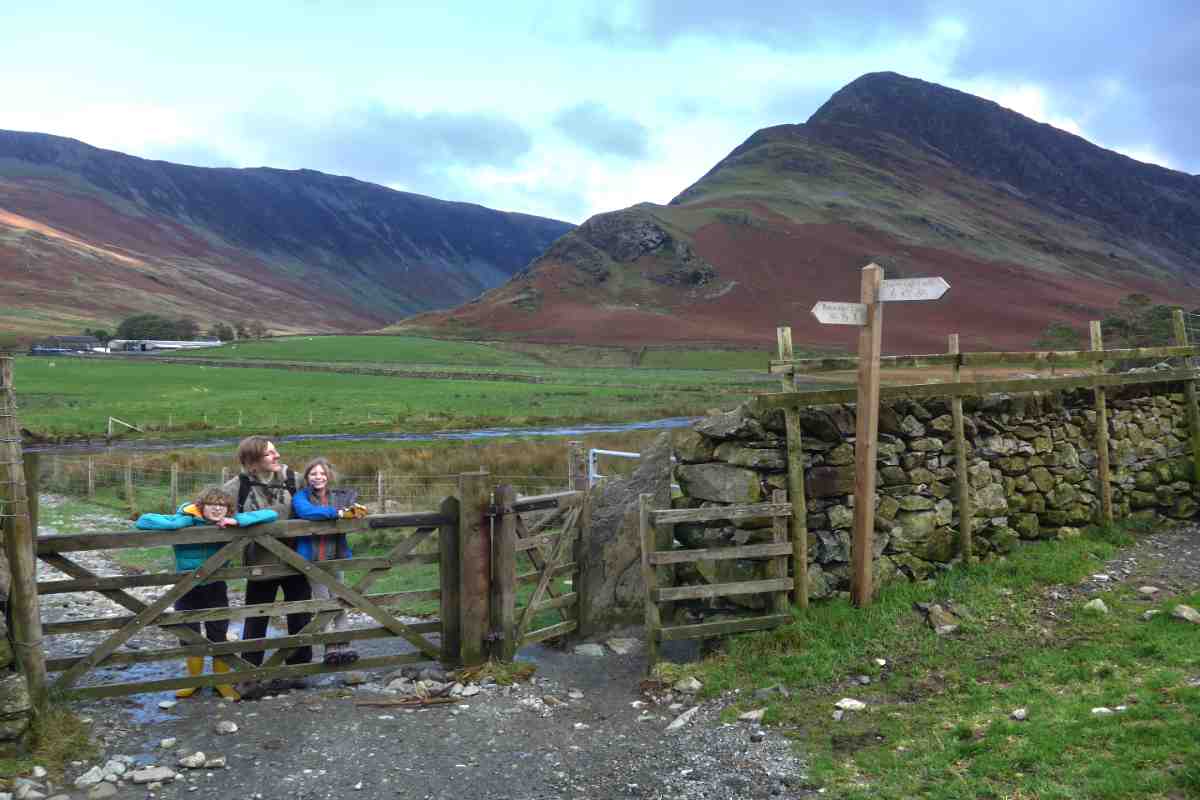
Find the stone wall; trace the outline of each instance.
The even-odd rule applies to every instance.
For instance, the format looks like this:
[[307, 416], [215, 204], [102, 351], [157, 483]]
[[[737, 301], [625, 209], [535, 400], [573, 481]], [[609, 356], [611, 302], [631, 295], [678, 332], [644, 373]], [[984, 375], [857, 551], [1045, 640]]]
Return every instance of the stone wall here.
[[[975, 553], [984, 560], [1010, 551], [1022, 541], [1073, 536], [1100, 517], [1094, 441], [1096, 418], [1091, 391], [964, 398]], [[949, 401], [897, 401], [881, 407], [875, 531], [875, 575], [879, 585], [895, 578], [922, 579], [956, 560], [958, 528], [954, 446]], [[1109, 395], [1110, 452], [1115, 515], [1119, 518], [1141, 515], [1189, 519], [1196, 513], [1184, 396], [1175, 385]], [[788, 484], [784, 418], [779, 410], [758, 417], [746, 406], [708, 417], [675, 438], [676, 478], [685, 495], [672, 501], [676, 508], [759, 502]], [[801, 416], [808, 516], [810, 597], [823, 598], [849, 589], [854, 473], [855, 407], [848, 405], [802, 409]], [[684, 547], [710, 547], [765, 539], [770, 521], [676, 525], [675, 537]], [[752, 578], [763, 562], [720, 562], [711, 574], [679, 574], [679, 582]]]

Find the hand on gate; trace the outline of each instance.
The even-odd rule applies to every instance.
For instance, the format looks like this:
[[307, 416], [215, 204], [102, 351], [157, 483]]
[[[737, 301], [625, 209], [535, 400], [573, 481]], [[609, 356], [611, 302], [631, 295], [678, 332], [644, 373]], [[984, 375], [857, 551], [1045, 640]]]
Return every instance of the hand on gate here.
[[366, 517], [369, 513], [367, 508], [360, 504], [356, 503], [346, 508], [340, 509], [338, 512], [339, 519], [360, 519]]

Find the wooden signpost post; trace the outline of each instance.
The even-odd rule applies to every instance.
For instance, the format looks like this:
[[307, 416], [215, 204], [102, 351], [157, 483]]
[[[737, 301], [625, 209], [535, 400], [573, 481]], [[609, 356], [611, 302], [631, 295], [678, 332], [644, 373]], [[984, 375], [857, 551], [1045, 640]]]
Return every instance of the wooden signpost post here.
[[859, 340], [855, 459], [856, 465], [854, 523], [851, 557], [852, 562], [851, 601], [860, 608], [870, 604], [873, 593], [872, 580], [872, 561], [879, 399], [879, 377], [883, 302], [931, 300], [939, 299], [950, 287], [942, 277], [884, 281], [882, 267], [872, 263], [862, 269], [860, 303], [818, 302], [811, 311], [822, 324], [856, 325], [860, 327]]

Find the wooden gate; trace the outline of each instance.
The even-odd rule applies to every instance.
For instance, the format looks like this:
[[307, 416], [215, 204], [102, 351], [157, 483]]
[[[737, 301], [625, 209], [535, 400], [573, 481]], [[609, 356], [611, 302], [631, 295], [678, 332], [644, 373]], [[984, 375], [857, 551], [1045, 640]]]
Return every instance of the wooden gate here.
[[[447, 497], [437, 512], [378, 515], [359, 520], [327, 522], [285, 521], [242, 530], [202, 526], [171, 532], [136, 531], [36, 537], [36, 556], [67, 575], [70, 579], [37, 582], [38, 595], [96, 591], [134, 614], [43, 623], [44, 637], [115, 630], [89, 652], [46, 660], [47, 671], [59, 673], [50, 689], [73, 697], [99, 697], [221, 684], [233, 681], [304, 676], [348, 669], [367, 669], [439, 659], [452, 663], [458, 659], [457, 558], [459, 500]], [[207, 580], [284, 577], [300, 572], [312, 583], [329, 587], [332, 598], [177, 612], [167, 609], [189, 589]], [[193, 572], [100, 577], [66, 553], [200, 543], [222, 543], [218, 551]], [[386, 528], [415, 529], [382, 556], [309, 563], [281, 540], [317, 534], [343, 533]], [[96, 668], [180, 659], [191, 656], [219, 656], [235, 673], [79, 686], [79, 681]], [[211, 642], [185, 624], [224, 619], [232, 620], [297, 613], [314, 613], [311, 622], [295, 635], [239, 641]], [[362, 658], [353, 665], [281, 664], [294, 648], [334, 642], [375, 639], [398, 636], [412, 645], [416, 652]], [[439, 564], [439, 588], [368, 594], [369, 588], [394, 570], [411, 564]], [[183, 642], [182, 646], [156, 649], [121, 649], [149, 625], [162, 628]], [[440, 599], [440, 619], [410, 625], [393, 614], [394, 608], [429, 599]], [[355, 609], [374, 619], [376, 626], [324, 633], [327, 622], [343, 609]], [[252, 542], [278, 556], [281, 564], [265, 566], [230, 566]], [[143, 602], [126, 590], [154, 586], [171, 587], [150, 602]], [[259, 668], [243, 658], [242, 653], [273, 649], [277, 651]], [[438, 552], [416, 553], [419, 546], [437, 536]], [[340, 583], [336, 573], [363, 573], [350, 585]], [[441, 633], [440, 643], [427, 638], [430, 633]]]
[[[522, 646], [569, 634], [579, 629], [580, 621], [580, 573], [582, 533], [587, 527], [589, 511], [587, 491], [573, 491], [519, 498], [513, 486], [503, 485], [496, 489], [493, 544], [492, 625], [493, 654], [509, 661]], [[558, 621], [536, 628], [538, 615], [550, 611], [557, 612]], [[534, 585], [518, 606], [519, 587]], [[523, 515], [542, 512], [536, 522], [527, 520]], [[570, 590], [561, 584], [564, 575], [570, 575]]]

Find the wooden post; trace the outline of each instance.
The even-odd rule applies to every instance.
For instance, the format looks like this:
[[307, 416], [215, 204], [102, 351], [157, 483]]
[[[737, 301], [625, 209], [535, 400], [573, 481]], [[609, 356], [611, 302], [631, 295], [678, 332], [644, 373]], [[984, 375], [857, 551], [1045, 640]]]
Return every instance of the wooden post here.
[[94, 499], [95, 493], [95, 468], [94, 457], [88, 455], [87, 462], [87, 478], [86, 495], [89, 500]]
[[169, 500], [170, 507], [168, 513], [174, 513], [179, 506], [179, 468], [178, 463], [173, 457], [170, 467], [170, 482], [169, 491], [170, 495]]
[[[1114, 519], [1109, 457], [1106, 389], [1097, 385], [1094, 390], [1096, 417], [1096, 436], [1095, 443], [1098, 458], [1097, 465], [1103, 522], [1111, 525]], [[1101, 322], [1093, 319], [1090, 323], [1090, 344], [1093, 351], [1103, 350]], [[1104, 361], [1098, 361], [1096, 367], [1097, 374], [1104, 374]]]
[[228, 467], [222, 467], [220, 480], [222, 485], [228, 482]]
[[136, 504], [135, 491], [132, 473], [132, 459], [127, 459], [125, 463], [124, 481], [126, 498], [131, 514], [136, 513]]
[[[788, 556], [772, 557], [767, 564], [766, 575], [767, 579], [786, 579], [788, 575]], [[788, 541], [788, 520], [783, 517], [774, 517], [772, 521], [773, 525], [772, 536], [773, 543], [784, 543]], [[788, 592], [784, 590], [771, 593], [771, 608], [773, 614], [789, 614], [788, 599]], [[783, 490], [773, 490], [771, 503], [782, 504], [787, 502], [787, 492]]]
[[642, 574], [645, 585], [645, 620], [647, 651], [647, 672], [652, 672], [658, 659], [658, 650], [661, 621], [659, 609], [654, 595], [657, 588], [656, 573], [650, 562], [650, 554], [656, 551], [656, 538], [654, 528], [650, 523], [650, 511], [653, 494], [639, 494], [639, 528], [642, 548], [641, 557]]
[[792, 511], [788, 524], [793, 553], [794, 584], [792, 594], [792, 602], [802, 608], [808, 608], [808, 546], [807, 513], [804, 479], [804, 461], [799, 413], [796, 408], [787, 408], [785, 412], [788, 471], [788, 495], [791, 499]]
[[511, 661], [515, 655], [517, 647], [516, 637], [517, 629], [515, 612], [517, 515], [512, 507], [518, 497], [516, 490], [510, 483], [496, 487], [496, 513], [500, 515], [493, 539], [493, 568], [491, 617], [495, 644], [493, 655], [504, 661]]
[[447, 497], [440, 505], [440, 513], [445, 521], [440, 525], [438, 534], [440, 554], [439, 570], [441, 633], [441, 662], [452, 665], [461, 664], [461, 655], [459, 577], [459, 526], [461, 504], [457, 498]]
[[23, 454], [25, 486], [27, 503], [27, 512], [31, 536], [36, 537], [39, 531], [40, 503], [40, 454], [32, 452]]
[[243, 426], [243, 410], [239, 409], [238, 414], [238, 427], [240, 431]]
[[879, 301], [879, 291], [883, 278], [883, 269], [874, 263], [862, 269], [860, 301], [866, 307], [867, 319], [859, 334], [857, 407], [855, 459], [856, 463], [854, 525], [852, 548], [851, 597], [855, 606], [864, 607], [871, 603], [873, 593], [872, 574], [873, 536], [879, 396], [879, 360], [881, 345], [882, 305]]
[[490, 515], [490, 494], [487, 484], [487, 471], [481, 470], [475, 473], [459, 474], [460, 513], [459, 518], [459, 591], [462, 664], [469, 666], [483, 663], [487, 656], [487, 636], [490, 631], [489, 610], [491, 568]]
[[579, 533], [575, 543], [574, 561], [578, 565], [572, 589], [577, 593], [577, 637], [582, 638], [589, 636], [596, 632], [597, 626], [594, 611], [594, 591], [595, 571], [603, 571], [603, 565], [592, 556], [589, 540], [593, 507], [591, 489], [584, 491], [581, 513], [578, 521]]
[[589, 487], [589, 481], [587, 453], [581, 441], [568, 441], [568, 486], [570, 490], [586, 491]]
[[[967, 451], [962, 402], [962, 398], [956, 395], [952, 400], [952, 420], [956, 459], [956, 478], [958, 485], [958, 500], [960, 523], [959, 550], [960, 556], [964, 563], [969, 563], [973, 553], [972, 529], [973, 515], [970, 499], [970, 489], [968, 477]], [[953, 355], [960, 354], [959, 334], [949, 334], [948, 352]], [[954, 361], [952, 382], [958, 383], [960, 379], [960, 364]]]
[[[792, 334], [790, 326], [777, 326], [777, 356], [779, 361], [790, 361], [794, 359], [794, 353], [792, 341]], [[786, 392], [795, 389], [795, 374], [794, 369], [791, 373], [781, 378], [782, 390]]]
[[377, 486], [377, 495], [381, 513], [386, 513], [386, 499], [384, 493], [384, 476], [382, 471], [378, 469], [376, 482]]
[[63, 476], [62, 457], [56, 454], [50, 454], [49, 456], [51, 467], [51, 485], [54, 491], [62, 491], [62, 480]]
[[[1200, 409], [1197, 405], [1197, 396], [1196, 381], [1192, 379], [1184, 382], [1188, 421], [1193, 463], [1193, 478], [1194, 488], [1200, 488]], [[1186, 327], [1182, 309], [1173, 309], [1173, 324], [1174, 344], [1178, 346], [1184, 346], [1188, 344]], [[1189, 359], [1184, 359], [1185, 365], [1189, 363]]]
[[45, 654], [42, 644], [42, 628], [38, 598], [34, 530], [31, 523], [14, 389], [12, 357], [0, 357], [0, 476], [0, 494], [6, 519], [4, 544], [11, 574], [9, 605], [15, 656], [25, 677], [35, 714], [44, 712], [47, 703]]

